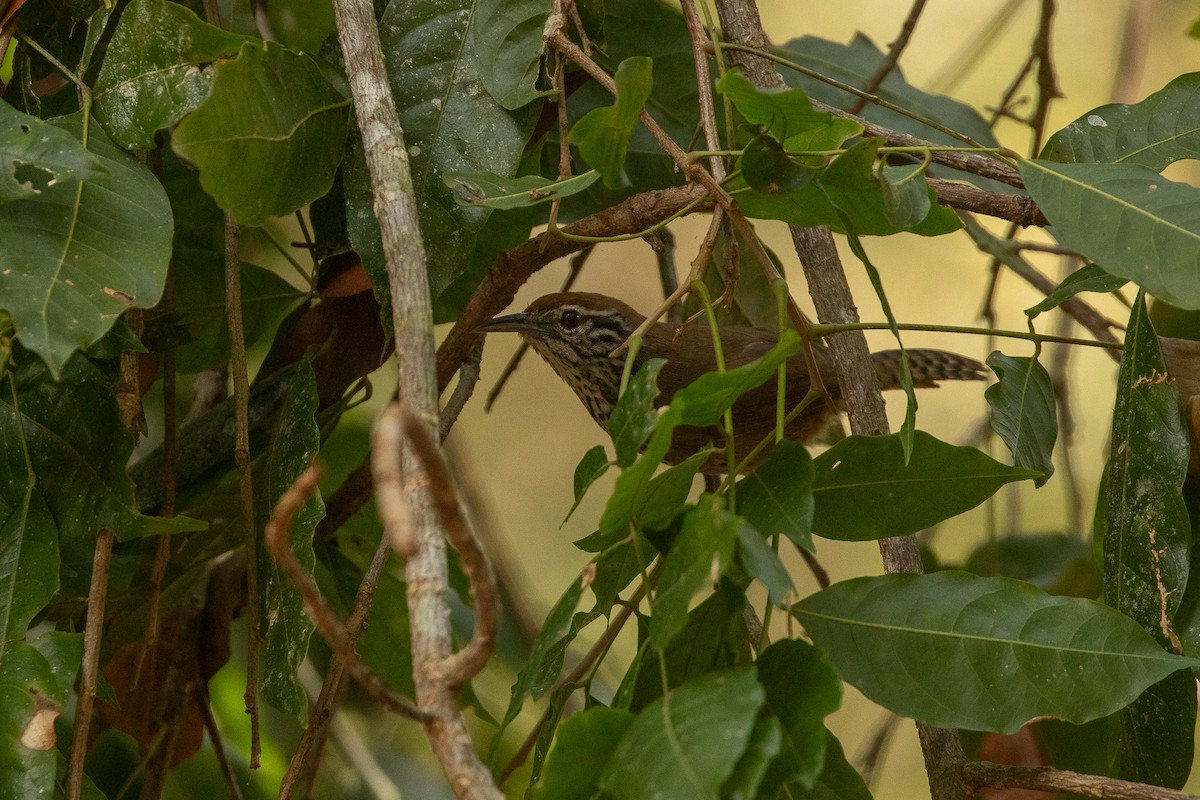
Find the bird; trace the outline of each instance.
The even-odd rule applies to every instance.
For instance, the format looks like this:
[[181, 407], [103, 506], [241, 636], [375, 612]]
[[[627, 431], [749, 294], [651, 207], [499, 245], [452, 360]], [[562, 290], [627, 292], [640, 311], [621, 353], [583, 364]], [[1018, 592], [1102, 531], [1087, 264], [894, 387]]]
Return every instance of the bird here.
[[[617, 400], [628, 351], [612, 355], [647, 318], [627, 304], [607, 295], [585, 292], [559, 292], [537, 298], [522, 312], [495, 317], [476, 328], [481, 332], [516, 332], [569, 385], [601, 428], [607, 431], [609, 419]], [[634, 375], [648, 359], [666, 359], [657, 377], [657, 406], [668, 405], [675, 393], [718, 365], [709, 327], [658, 322], [649, 327], [634, 358]], [[775, 430], [777, 381], [770, 380], [739, 398], [733, 405], [734, 454], [740, 460]], [[830, 350], [819, 343], [812, 343], [812, 356], [832, 405], [823, 401], [812, 404], [787, 425], [784, 435], [789, 439], [807, 444], [825, 431], [832, 416], [841, 408], [841, 394]], [[969, 357], [935, 349], [907, 349], [913, 387], [930, 388], [945, 380], [986, 380], [985, 365]], [[723, 435], [717, 427], [680, 426], [676, 430], [664, 463], [679, 464], [710, 443], [718, 445], [699, 471], [709, 476], [728, 473]], [[776, 332], [742, 325], [720, 325], [719, 333], [726, 369], [734, 369], [760, 358], [778, 342]], [[794, 405], [807, 395], [812, 383], [803, 352], [789, 359], [786, 366], [785, 400]], [[881, 389], [899, 389], [900, 350], [873, 352], [872, 359]], [[768, 452], [763, 449], [758, 457], [743, 465], [743, 471], [750, 471]]]

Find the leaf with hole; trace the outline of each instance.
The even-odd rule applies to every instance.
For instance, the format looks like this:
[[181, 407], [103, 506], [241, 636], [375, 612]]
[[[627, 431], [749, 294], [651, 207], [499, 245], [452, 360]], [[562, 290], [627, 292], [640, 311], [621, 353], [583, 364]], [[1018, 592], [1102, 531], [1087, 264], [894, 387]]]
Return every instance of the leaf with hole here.
[[17, 110], [0, 101], [0, 203], [41, 194], [52, 187], [84, 180], [101, 178], [107, 171], [100, 159], [85, 148], [78, 138], [67, 131]]

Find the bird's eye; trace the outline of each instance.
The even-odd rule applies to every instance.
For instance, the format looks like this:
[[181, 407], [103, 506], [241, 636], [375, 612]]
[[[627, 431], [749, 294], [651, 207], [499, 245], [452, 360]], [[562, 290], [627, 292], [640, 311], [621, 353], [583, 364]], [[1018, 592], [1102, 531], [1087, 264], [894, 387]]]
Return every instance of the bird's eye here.
[[579, 312], [572, 309], [567, 309], [562, 312], [559, 319], [559, 323], [562, 328], [566, 330], [572, 330], [578, 327], [582, 322], [582, 318]]

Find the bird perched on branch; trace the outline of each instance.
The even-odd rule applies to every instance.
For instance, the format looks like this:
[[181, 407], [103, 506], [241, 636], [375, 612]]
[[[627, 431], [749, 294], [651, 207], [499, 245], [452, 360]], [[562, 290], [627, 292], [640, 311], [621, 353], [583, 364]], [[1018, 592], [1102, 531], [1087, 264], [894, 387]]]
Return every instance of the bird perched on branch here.
[[[522, 312], [494, 318], [479, 327], [480, 332], [517, 332], [576, 393], [597, 423], [605, 430], [617, 400], [626, 354], [611, 355], [645, 321], [645, 317], [618, 299], [595, 293], [569, 292], [546, 295], [534, 301]], [[676, 392], [717, 367], [711, 334], [707, 326], [686, 326], [681, 329], [658, 322], [647, 330], [632, 367], [635, 373], [648, 359], [667, 359], [657, 377], [659, 406], [669, 403]], [[735, 454], [744, 455], [773, 432], [776, 424], [776, 381], [770, 380], [739, 398], [733, 406]], [[985, 366], [973, 359], [940, 350], [910, 348], [907, 352], [914, 387], [936, 387], [942, 380], [985, 380]], [[818, 343], [811, 348], [823, 384], [833, 406], [820, 401], [807, 407], [785, 429], [786, 438], [805, 443], [821, 433], [841, 403], [841, 394], [830, 351]], [[718, 328], [726, 369], [738, 368], [761, 357], [778, 342], [775, 332], [746, 326], [724, 325]], [[665, 463], [679, 463], [710, 442], [720, 445], [725, 436], [715, 427], [677, 427]], [[813, 382], [803, 353], [788, 360], [785, 398], [791, 409], [808, 393]], [[900, 350], [887, 350], [871, 355], [881, 389], [899, 389]], [[707, 474], [724, 474], [728, 469], [724, 450], [718, 448], [700, 471]]]

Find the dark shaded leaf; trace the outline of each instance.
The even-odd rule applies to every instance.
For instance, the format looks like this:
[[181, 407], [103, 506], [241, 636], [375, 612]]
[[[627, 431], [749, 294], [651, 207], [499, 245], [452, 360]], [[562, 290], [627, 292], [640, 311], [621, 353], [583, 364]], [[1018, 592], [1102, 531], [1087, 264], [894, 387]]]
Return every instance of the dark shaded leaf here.
[[662, 359], [649, 359], [631, 379], [610, 415], [608, 429], [615, 448], [617, 465], [623, 469], [629, 467], [636, 459], [640, 449], [658, 422], [658, 415], [655, 406], [655, 401], [659, 393], [657, 382], [658, 373], [666, 362]]
[[784, 535], [795, 544], [810, 552], [814, 550], [811, 536], [814, 507], [812, 488], [814, 473], [813, 462], [806, 448], [798, 443], [785, 440], [778, 443], [763, 462], [752, 472], [736, 484], [736, 497], [737, 511], [764, 536]]
[[[1104, 500], [1104, 599], [1109, 605], [1135, 620], [1164, 648], [1182, 650], [1171, 624], [1188, 580], [1191, 525], [1181, 492], [1189, 461], [1189, 435], [1176, 388], [1166, 374], [1158, 339], [1147, 317], [1143, 294], [1139, 294], [1129, 319], [1113, 414], [1112, 443]], [[1191, 769], [1196, 700], [1194, 681], [1169, 678], [1154, 687], [1121, 713], [1120, 777], [1180, 787]]]
[[588, 450], [577, 465], [573, 476], [574, 501], [564, 520], [564, 524], [578, 507], [590, 486], [608, 470], [610, 465], [606, 451], [603, 445], [596, 445]]
[[481, 67], [480, 76], [489, 93], [504, 108], [512, 110], [525, 105], [544, 93], [537, 91], [535, 87], [540, 71], [540, 57], [544, 48], [543, 31], [551, 5], [549, 0], [481, 0], [476, 7], [471, 28], [472, 44]]
[[766, 692], [765, 709], [781, 722], [782, 752], [772, 763], [763, 782], [763, 789], [770, 792], [787, 783], [796, 782], [806, 788], [811, 788], [821, 773], [825, 762], [826, 742], [824, 718], [840, 707], [842, 695], [841, 677], [820, 650], [799, 639], [784, 639], [773, 644], [761, 653], [756, 665], [759, 678]]
[[22, 113], [5, 103], [0, 103], [0, 203], [39, 194], [53, 186], [102, 177], [107, 171], [97, 156], [89, 152], [75, 136], [36, 117]]

